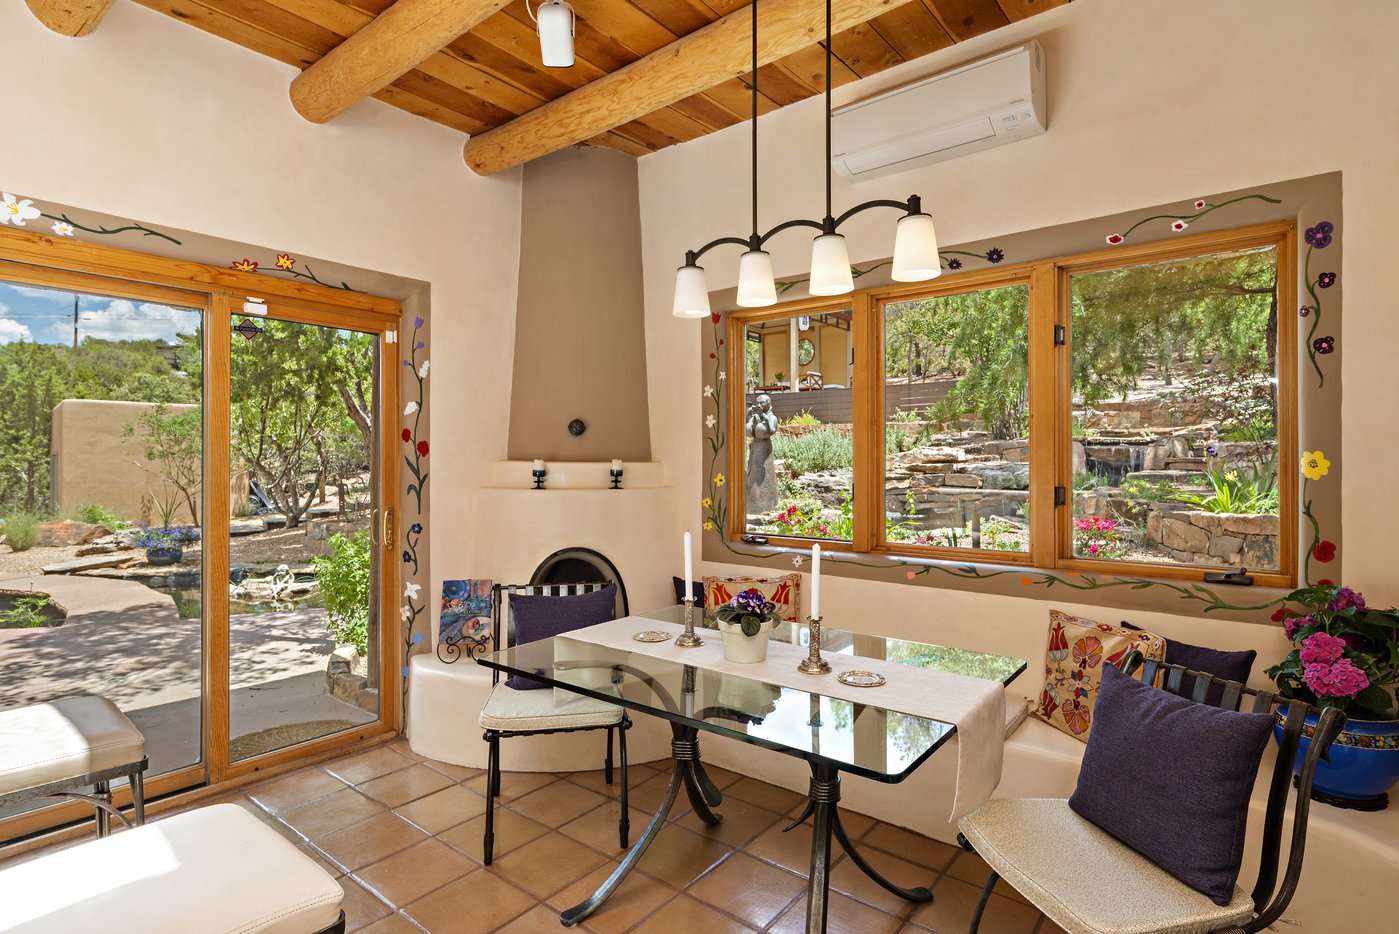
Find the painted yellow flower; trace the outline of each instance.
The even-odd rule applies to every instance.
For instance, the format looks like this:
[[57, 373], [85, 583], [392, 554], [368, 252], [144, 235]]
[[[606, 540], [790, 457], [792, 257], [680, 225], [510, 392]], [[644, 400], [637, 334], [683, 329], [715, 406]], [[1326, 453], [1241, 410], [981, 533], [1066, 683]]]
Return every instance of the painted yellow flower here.
[[259, 264], [255, 261], [245, 258], [240, 260], [235, 260], [230, 263], [231, 268], [239, 271], [248, 272], [256, 272]]
[[725, 478], [724, 474], [720, 473], [714, 476], [713, 483], [717, 487], [722, 487], [725, 483]]
[[713, 530], [714, 526], [713, 522], [706, 520], [703, 524], [703, 528], [705, 531], [709, 531]]
[[1302, 471], [1307, 478], [1313, 480], [1319, 480], [1329, 472], [1330, 462], [1320, 450], [1313, 452], [1304, 452], [1302, 459]]
[[284, 253], [279, 253], [276, 258], [275, 264], [277, 268], [285, 271], [293, 269], [295, 262], [294, 258], [288, 254]]
[[704, 497], [701, 501], [702, 508], [709, 509], [712, 505], [712, 499], [708, 497]]

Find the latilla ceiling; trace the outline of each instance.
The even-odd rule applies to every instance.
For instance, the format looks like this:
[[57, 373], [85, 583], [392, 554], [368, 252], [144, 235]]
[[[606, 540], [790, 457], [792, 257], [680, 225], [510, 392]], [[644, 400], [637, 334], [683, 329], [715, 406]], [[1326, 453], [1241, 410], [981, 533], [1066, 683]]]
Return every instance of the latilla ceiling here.
[[[734, 12], [747, 19], [745, 0], [571, 0], [577, 12], [576, 64], [567, 70], [542, 67], [539, 43], [523, 0], [513, 0], [373, 95], [382, 101], [469, 134], [480, 135], [670, 45]], [[393, 5], [392, 0], [136, 0], [143, 5], [272, 58], [305, 70]], [[834, 85], [841, 85], [1068, 2], [1061, 0], [886, 0], [871, 7], [885, 11], [834, 35]], [[586, 142], [640, 155], [689, 140], [745, 120], [751, 108], [747, 75], [732, 78], [589, 137]], [[815, 41], [760, 68], [761, 113], [816, 95], [824, 85], [823, 45]], [[677, 46], [673, 68], [686, 68], [685, 46]], [[836, 0], [837, 20], [844, 2]]]

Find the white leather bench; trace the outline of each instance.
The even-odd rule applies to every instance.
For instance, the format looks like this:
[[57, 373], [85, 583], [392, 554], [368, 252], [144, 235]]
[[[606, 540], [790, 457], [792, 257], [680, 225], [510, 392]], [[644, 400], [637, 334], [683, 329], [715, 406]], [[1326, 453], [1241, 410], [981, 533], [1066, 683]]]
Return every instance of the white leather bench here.
[[[114, 779], [129, 778], [136, 825], [144, 822], [143, 774], [147, 767], [144, 737], [112, 702], [99, 696], [81, 695], [0, 711], [0, 806], [47, 797], [65, 797], [86, 800], [96, 807], [97, 837], [106, 837], [113, 814], [125, 824], [131, 824], [111, 803], [110, 783]], [[91, 794], [81, 790], [91, 786]]]
[[4, 934], [72, 934], [89, 931], [105, 934], [342, 934], [345, 927], [341, 884], [295, 846], [236, 804], [219, 804], [184, 813], [101, 839], [93, 840], [0, 871], [0, 931]]

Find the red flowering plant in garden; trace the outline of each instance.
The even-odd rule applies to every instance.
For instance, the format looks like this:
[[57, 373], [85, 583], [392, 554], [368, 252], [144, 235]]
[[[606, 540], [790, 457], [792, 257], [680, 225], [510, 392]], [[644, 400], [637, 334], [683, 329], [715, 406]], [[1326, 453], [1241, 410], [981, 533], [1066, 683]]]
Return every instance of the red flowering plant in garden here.
[[1352, 718], [1385, 720], [1399, 718], [1394, 689], [1399, 685], [1399, 610], [1369, 608], [1362, 594], [1345, 587], [1327, 583], [1299, 589], [1289, 594], [1280, 618], [1294, 646], [1291, 654], [1265, 672], [1277, 682], [1282, 696], [1299, 699], [1318, 706], [1344, 709]]
[[1107, 559], [1123, 557], [1127, 551], [1129, 541], [1126, 533], [1117, 520], [1103, 517], [1075, 518], [1073, 531], [1074, 551], [1076, 556]]

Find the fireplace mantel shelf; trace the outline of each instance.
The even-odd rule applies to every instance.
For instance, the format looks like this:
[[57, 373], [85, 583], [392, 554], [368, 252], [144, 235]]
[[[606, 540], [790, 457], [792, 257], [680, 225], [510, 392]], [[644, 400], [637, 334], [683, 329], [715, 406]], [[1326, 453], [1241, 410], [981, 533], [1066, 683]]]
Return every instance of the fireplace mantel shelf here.
[[[548, 461], [544, 490], [531, 492], [625, 492], [629, 490], [660, 489], [669, 487], [663, 463], [630, 461], [623, 464], [622, 488], [615, 491], [611, 491], [610, 461]], [[485, 485], [486, 489], [509, 490], [525, 490], [533, 488], [532, 462], [527, 460], [495, 461]]]

